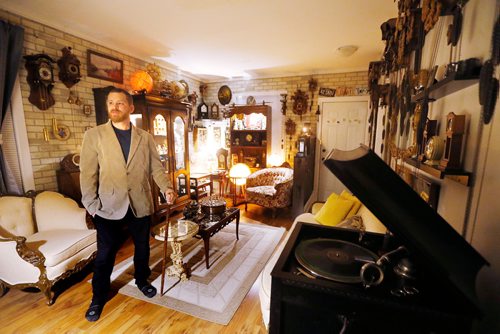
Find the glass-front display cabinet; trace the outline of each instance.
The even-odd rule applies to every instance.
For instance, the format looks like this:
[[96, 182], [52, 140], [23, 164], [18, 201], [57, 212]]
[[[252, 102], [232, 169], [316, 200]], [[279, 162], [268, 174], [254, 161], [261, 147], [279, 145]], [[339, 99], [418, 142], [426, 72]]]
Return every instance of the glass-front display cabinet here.
[[251, 106], [233, 106], [230, 110], [230, 136], [231, 164], [240, 163], [245, 163], [253, 170], [267, 167], [267, 157], [271, 150], [271, 107], [266, 105], [253, 105]]
[[153, 223], [158, 223], [162, 221], [169, 211], [179, 211], [190, 202], [189, 175], [188, 136], [188, 112], [190, 104], [162, 97], [143, 94], [133, 95], [134, 99], [135, 111], [131, 118], [135, 125], [148, 131], [153, 135], [158, 153], [166, 174], [168, 175], [177, 194], [177, 198], [174, 204], [170, 206], [166, 204], [166, 199], [154, 182], [154, 180], [151, 180], [155, 211], [153, 218]]

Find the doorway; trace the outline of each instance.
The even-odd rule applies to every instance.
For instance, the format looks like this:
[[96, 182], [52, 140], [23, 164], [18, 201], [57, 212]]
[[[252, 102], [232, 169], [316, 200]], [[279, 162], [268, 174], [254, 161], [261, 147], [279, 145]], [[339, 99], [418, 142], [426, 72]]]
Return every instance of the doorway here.
[[318, 189], [317, 198], [320, 201], [325, 201], [332, 192], [339, 193], [346, 188], [323, 164], [322, 162], [332, 149], [347, 150], [351, 150], [357, 148], [361, 144], [368, 144], [367, 127], [367, 122], [369, 103], [369, 96], [355, 96], [348, 97], [320, 98], [318, 102], [320, 106], [321, 113], [318, 126], [319, 149], [316, 158], [316, 175], [318, 175], [315, 189]]

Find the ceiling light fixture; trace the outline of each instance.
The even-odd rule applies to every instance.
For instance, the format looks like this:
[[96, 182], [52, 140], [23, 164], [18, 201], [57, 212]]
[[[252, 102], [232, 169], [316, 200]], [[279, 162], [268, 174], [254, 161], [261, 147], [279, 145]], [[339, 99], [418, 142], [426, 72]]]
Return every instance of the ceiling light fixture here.
[[342, 46], [337, 49], [338, 54], [339, 54], [344, 57], [348, 57], [355, 53], [358, 49], [358, 46], [352, 45], [344, 45], [346, 46]]

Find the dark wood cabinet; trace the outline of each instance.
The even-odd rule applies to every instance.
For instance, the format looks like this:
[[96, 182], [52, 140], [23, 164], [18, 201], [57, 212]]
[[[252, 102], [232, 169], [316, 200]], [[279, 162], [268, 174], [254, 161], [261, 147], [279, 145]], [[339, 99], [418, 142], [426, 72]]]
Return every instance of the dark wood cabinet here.
[[58, 186], [58, 192], [73, 199], [82, 207], [81, 199], [82, 197], [79, 178], [80, 174], [79, 170], [67, 171], [62, 169], [56, 171], [57, 182]]
[[301, 153], [297, 153], [294, 159], [294, 169], [293, 192], [292, 212], [294, 216], [298, 215], [304, 212], [304, 206], [309, 199], [312, 193], [314, 185], [314, 174], [316, 138], [311, 136], [304, 141], [305, 146]]
[[153, 137], [162, 163], [165, 170], [165, 174], [170, 178], [172, 185], [178, 196], [174, 204], [168, 206], [164, 196], [156, 185], [151, 179], [152, 186], [152, 194], [154, 202], [154, 208], [153, 223], [157, 223], [163, 220], [166, 215], [171, 211], [178, 211], [183, 209], [190, 201], [190, 182], [188, 146], [188, 111], [191, 106], [187, 103], [162, 97], [143, 94], [133, 95], [135, 110], [131, 116], [133, 124], [148, 131]]
[[235, 106], [231, 108], [230, 117], [230, 137], [231, 143], [230, 147], [231, 155], [231, 164], [237, 163], [245, 163], [251, 168], [262, 168], [266, 167], [267, 161], [267, 156], [271, 149], [271, 107], [266, 105], [254, 105], [252, 106]]

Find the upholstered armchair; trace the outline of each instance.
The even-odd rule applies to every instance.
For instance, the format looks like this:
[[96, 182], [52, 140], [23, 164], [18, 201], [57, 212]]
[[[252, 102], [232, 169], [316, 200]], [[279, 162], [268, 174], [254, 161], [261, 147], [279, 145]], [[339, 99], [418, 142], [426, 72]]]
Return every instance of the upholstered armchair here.
[[80, 208], [75, 201], [56, 192], [46, 191], [37, 193], [30, 191], [25, 196], [9, 195], [0, 196], [0, 296], [6, 293], [8, 288], [15, 288], [22, 289], [30, 287], [36, 287], [46, 296], [48, 305], [52, 305], [54, 295], [52, 289], [53, 285], [58, 281], [81, 269], [94, 258], [97, 247], [96, 238], [96, 231], [88, 228], [85, 209]]
[[247, 208], [247, 203], [253, 203], [264, 207], [273, 209], [273, 218], [276, 214], [276, 209], [290, 206], [292, 202], [293, 172], [293, 169], [284, 167], [272, 167], [270, 168], [264, 168], [253, 173], [246, 179], [246, 198], [245, 211]]

